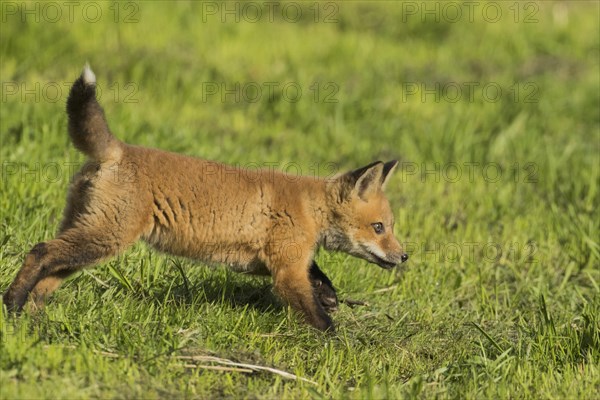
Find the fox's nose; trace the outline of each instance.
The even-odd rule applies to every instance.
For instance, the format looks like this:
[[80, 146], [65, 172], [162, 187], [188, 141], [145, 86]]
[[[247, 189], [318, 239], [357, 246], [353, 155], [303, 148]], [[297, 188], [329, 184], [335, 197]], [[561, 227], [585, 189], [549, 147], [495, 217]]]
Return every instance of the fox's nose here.
[[409, 258], [408, 254], [404, 253], [401, 256], [401, 262], [404, 262], [408, 260]]

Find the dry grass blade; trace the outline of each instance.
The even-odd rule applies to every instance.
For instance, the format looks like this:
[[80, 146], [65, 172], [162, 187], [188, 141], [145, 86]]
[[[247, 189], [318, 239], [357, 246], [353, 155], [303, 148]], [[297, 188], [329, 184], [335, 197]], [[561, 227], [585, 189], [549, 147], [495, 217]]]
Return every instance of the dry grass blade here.
[[185, 368], [192, 369], [196, 369], [198, 368], [212, 370], [231, 372], [236, 372], [251, 373], [255, 371], [251, 369], [219, 366], [199, 364], [183, 364], [184, 369]]
[[393, 285], [388, 287], [375, 290], [371, 292], [371, 294], [375, 294], [387, 292], [395, 289], [400, 285]]
[[263, 338], [280, 337], [294, 337], [294, 335], [293, 334], [277, 333], [257, 334], [253, 333], [249, 333], [246, 335], [251, 336], [259, 337]]
[[212, 356], [177, 356], [178, 359], [195, 361], [202, 362], [207, 362], [230, 366], [233, 367], [237, 367], [241, 369], [247, 369], [251, 372], [256, 371], [266, 371], [271, 373], [276, 374], [285, 378], [294, 380], [298, 380], [309, 383], [315, 386], [317, 383], [302, 377], [297, 376], [288, 372], [273, 368], [259, 365], [240, 363], [229, 360], [216, 357]]
[[370, 305], [366, 302], [358, 300], [348, 299], [343, 299], [345, 300], [341, 300], [341, 302], [347, 305], [352, 308], [353, 308], [356, 306], [366, 306]]
[[94, 350], [94, 353], [97, 354], [107, 357], [112, 358], [118, 358], [121, 356], [118, 354], [105, 351], [100, 351]]

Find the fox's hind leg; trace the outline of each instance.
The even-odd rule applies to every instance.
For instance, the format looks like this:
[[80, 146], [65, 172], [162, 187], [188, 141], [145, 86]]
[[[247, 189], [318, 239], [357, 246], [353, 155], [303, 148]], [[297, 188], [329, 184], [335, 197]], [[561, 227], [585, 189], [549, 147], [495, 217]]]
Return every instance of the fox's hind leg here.
[[336, 291], [331, 281], [318, 266], [316, 262], [313, 259], [309, 271], [309, 277], [315, 293], [319, 301], [325, 310], [329, 313], [336, 311], [338, 306], [338, 300]]
[[76, 271], [68, 270], [63, 270], [51, 275], [41, 279], [34, 287], [31, 292], [30, 297], [32, 301], [35, 308], [41, 308], [44, 306], [47, 299], [53, 292], [59, 288], [63, 281], [74, 273]]
[[109, 227], [101, 230], [97, 228], [88, 229], [75, 227], [62, 233], [55, 239], [35, 245], [26, 257], [24, 262], [15, 279], [4, 295], [3, 300], [9, 310], [14, 311], [21, 311], [31, 292], [34, 301], [40, 306], [45, 298], [58, 288], [60, 284], [65, 278], [87, 266], [94, 264], [106, 258], [117, 254], [123, 247], [124, 243], [117, 239]]
[[126, 196], [103, 197], [82, 177], [78, 177], [72, 186], [63, 221], [57, 237], [52, 240], [36, 244], [27, 255], [20, 270], [3, 297], [3, 301], [9, 310], [20, 311], [30, 295], [39, 307], [49, 295], [58, 288], [64, 279], [87, 266], [90, 266], [119, 253], [138, 239], [144, 227], [135, 213], [131, 198]]

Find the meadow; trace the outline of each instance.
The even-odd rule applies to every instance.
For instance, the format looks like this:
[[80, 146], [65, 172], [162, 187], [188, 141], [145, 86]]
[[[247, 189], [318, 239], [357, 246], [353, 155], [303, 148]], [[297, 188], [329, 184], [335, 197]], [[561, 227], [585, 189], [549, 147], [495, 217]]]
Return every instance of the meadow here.
[[445, 398], [593, 399], [600, 397], [600, 50], [598, 2], [198, 2], [5, 2], [0, 3], [0, 71], [2, 86], [0, 109], [0, 294], [6, 290], [33, 244], [52, 238], [60, 222], [69, 180], [85, 159], [69, 143], [64, 109], [69, 87], [87, 60], [97, 74], [101, 101], [113, 132], [122, 140], [250, 168], [273, 167], [294, 174], [328, 176], [380, 160], [398, 159], [401, 165], [386, 190], [396, 216], [396, 233], [411, 259], [391, 272], [346, 255], [319, 251], [316, 259], [332, 280], [343, 303], [333, 317], [338, 330], [333, 336], [310, 329], [273, 294], [270, 280], [155, 252], [143, 243], [68, 280], [41, 311], [14, 317], [0, 307], [0, 398], [238, 398], [281, 399], [320, 398], [350, 399]]

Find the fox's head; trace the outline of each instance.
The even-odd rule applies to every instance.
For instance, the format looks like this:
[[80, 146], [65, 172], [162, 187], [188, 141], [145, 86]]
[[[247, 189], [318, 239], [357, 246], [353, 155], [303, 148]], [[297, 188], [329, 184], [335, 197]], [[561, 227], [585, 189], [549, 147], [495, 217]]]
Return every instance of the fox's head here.
[[332, 250], [342, 251], [388, 269], [409, 259], [393, 232], [394, 224], [394, 216], [391, 210], [389, 202], [383, 192], [390, 176], [397, 165], [398, 161], [392, 161], [385, 163], [378, 161], [362, 168], [349, 172], [334, 179], [329, 186], [330, 193], [335, 199], [332, 203], [330, 211], [330, 225], [323, 242], [325, 248]]

